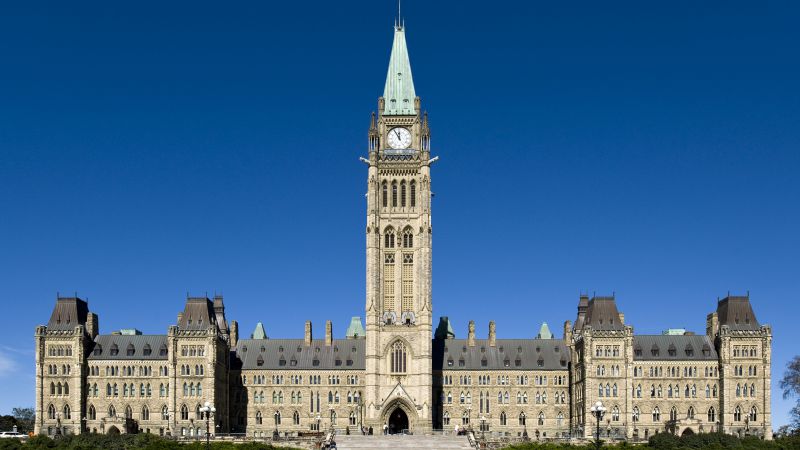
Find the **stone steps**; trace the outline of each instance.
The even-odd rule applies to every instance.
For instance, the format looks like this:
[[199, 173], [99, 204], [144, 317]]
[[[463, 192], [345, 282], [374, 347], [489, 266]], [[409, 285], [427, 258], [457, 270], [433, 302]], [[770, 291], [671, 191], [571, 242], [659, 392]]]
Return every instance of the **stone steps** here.
[[350, 435], [339, 435], [335, 438], [338, 450], [365, 449], [447, 449], [460, 449], [467, 450], [471, 449], [467, 436], [405, 435], [392, 435], [386, 436], [382, 435], [372, 436]]

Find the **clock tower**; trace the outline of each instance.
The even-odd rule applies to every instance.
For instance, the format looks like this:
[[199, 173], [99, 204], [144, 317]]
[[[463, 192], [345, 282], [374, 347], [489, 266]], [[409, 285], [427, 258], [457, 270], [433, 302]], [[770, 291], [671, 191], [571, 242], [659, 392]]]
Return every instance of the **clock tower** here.
[[432, 429], [432, 375], [431, 240], [430, 137], [426, 114], [421, 113], [421, 103], [415, 92], [403, 23], [396, 23], [394, 30], [394, 38], [383, 97], [378, 99], [378, 114], [373, 113], [369, 131], [369, 156], [363, 159], [369, 166], [368, 177], [366, 239], [366, 349], [365, 424], [379, 430], [386, 424], [393, 433], [407, 428], [418, 434]]

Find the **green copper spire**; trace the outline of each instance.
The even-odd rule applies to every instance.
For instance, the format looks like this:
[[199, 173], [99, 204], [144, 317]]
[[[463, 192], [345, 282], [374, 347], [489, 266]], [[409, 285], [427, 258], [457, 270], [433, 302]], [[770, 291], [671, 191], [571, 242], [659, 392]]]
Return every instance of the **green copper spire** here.
[[254, 331], [251, 337], [253, 339], [268, 339], [266, 335], [264, 327], [262, 323], [258, 322]]
[[347, 339], [352, 339], [361, 338], [365, 337], [365, 332], [360, 317], [352, 317], [351, 322], [347, 329], [345, 334]]
[[415, 115], [415, 92], [403, 25], [399, 22], [395, 27], [394, 39], [383, 97], [385, 101], [383, 115]]
[[554, 337], [549, 328], [549, 327], [546, 322], [543, 322], [540, 328], [539, 332], [537, 336], [537, 339], [553, 339]]

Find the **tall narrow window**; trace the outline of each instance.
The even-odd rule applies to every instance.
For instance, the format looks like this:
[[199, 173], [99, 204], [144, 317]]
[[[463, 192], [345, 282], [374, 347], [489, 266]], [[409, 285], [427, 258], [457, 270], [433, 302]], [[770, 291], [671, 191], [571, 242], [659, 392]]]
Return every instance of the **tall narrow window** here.
[[402, 180], [400, 186], [400, 201], [401, 207], [406, 207], [406, 184], [405, 180]]
[[412, 248], [413, 246], [413, 230], [409, 227], [403, 231], [402, 240], [402, 244], [404, 248]]
[[395, 236], [394, 232], [392, 228], [388, 228], [385, 232], [385, 236], [384, 243], [385, 248], [394, 248], [395, 246]]
[[391, 373], [406, 373], [406, 367], [407, 357], [405, 345], [399, 341], [394, 343], [392, 347], [391, 358]]
[[395, 255], [388, 253], [384, 255], [384, 266], [383, 270], [384, 284], [384, 312], [390, 312], [395, 311]]
[[410, 195], [409, 199], [410, 207], [414, 208], [416, 205], [416, 182], [417, 181], [413, 180], [410, 183]]
[[385, 180], [382, 184], [382, 206], [387, 208], [388, 204], [388, 186], [386, 181]]
[[413, 253], [403, 253], [402, 276], [402, 312], [413, 312]]
[[392, 183], [392, 207], [397, 207], [398, 205], [398, 188], [397, 183], [396, 181]]

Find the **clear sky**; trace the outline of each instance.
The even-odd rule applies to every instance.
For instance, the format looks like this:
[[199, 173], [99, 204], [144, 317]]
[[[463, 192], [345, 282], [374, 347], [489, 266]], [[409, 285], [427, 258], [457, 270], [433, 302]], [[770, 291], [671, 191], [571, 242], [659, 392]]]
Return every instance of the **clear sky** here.
[[[363, 316], [366, 167], [357, 158], [366, 154], [368, 119], [384, 86], [396, 6], [392, 0], [278, 2], [3, 2], [0, 9], [0, 280], [4, 322], [0, 332], [0, 413], [34, 403], [33, 327], [48, 320], [57, 292], [87, 297], [104, 333], [129, 327], [163, 335], [182, 307], [186, 294], [224, 293], [228, 318], [238, 320], [244, 337], [262, 320], [270, 337], [302, 337], [304, 320], [312, 320], [320, 333], [327, 318], [341, 337], [351, 316]], [[790, 402], [782, 400], [777, 385], [788, 359], [798, 352], [800, 220], [800, 58], [800, 4], [791, 1], [561, 2], [406, 0], [403, 7], [416, 90], [430, 114], [433, 153], [442, 158], [434, 167], [434, 315], [449, 315], [459, 337], [473, 318], [481, 336], [496, 319], [498, 337], [533, 337], [543, 320], [561, 337], [564, 320], [574, 320], [579, 293], [616, 294], [619, 307], [638, 333], [657, 333], [674, 326], [701, 332], [720, 295], [750, 293], [759, 322], [773, 325], [773, 424], [786, 424]]]

